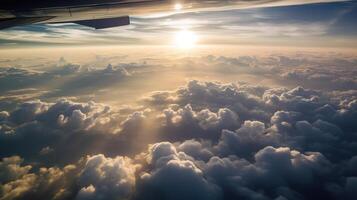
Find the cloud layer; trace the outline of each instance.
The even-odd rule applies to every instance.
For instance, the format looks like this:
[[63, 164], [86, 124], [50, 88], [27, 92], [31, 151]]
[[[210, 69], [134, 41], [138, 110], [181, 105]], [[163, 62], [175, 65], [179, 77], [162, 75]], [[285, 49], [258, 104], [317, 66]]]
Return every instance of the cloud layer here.
[[42, 66], [31, 66], [32, 60], [3, 61], [0, 73], [1, 90], [0, 109], [0, 199], [133, 199], [213, 199], [217, 200], [240, 199], [332, 199], [354, 199], [356, 195], [357, 165], [357, 127], [355, 121], [357, 117], [356, 62], [354, 54], [330, 52], [313, 52], [307, 51], [274, 53], [269, 53], [237, 55], [218, 55], [210, 53], [178, 57], [160, 54], [161, 57], [148, 56], [142, 59], [135, 55], [133, 63], [127, 56], [101, 56], [73, 64], [63, 58], [51, 62], [46, 60]]
[[[91, 102], [84, 104], [61, 100], [53, 104], [38, 101], [24, 103], [17, 109], [11, 112], [2, 112], [1, 131], [2, 154], [9, 154], [9, 144], [27, 144], [22, 147], [25, 151], [16, 153], [41, 162], [41, 156], [53, 153], [66, 152], [55, 144], [69, 137], [85, 138], [88, 134], [104, 136], [81, 144], [74, 149], [94, 145], [100, 141], [109, 144], [108, 135], [112, 138], [120, 138], [124, 136], [129, 140], [136, 140], [144, 135], [133, 135], [138, 129], [130, 125], [138, 126], [142, 123], [155, 123], [157, 137], [147, 150], [139, 151], [135, 157], [116, 156], [112, 158], [101, 154], [85, 157], [87, 151], [82, 151], [82, 159], [62, 168], [52, 167], [39, 167], [34, 164], [23, 165], [23, 158], [16, 156], [3, 158], [1, 163], [2, 199], [11, 199], [36, 195], [54, 198], [99, 199], [195, 199], [199, 198], [210, 199], [314, 199], [318, 198], [337, 199], [353, 199], [355, 194], [356, 140], [357, 127], [352, 124], [357, 115], [356, 100], [354, 96], [326, 93], [299, 87], [291, 89], [279, 88], [261, 88], [252, 86], [193, 81], [175, 91], [157, 92], [144, 99], [150, 110], [138, 112], [121, 119], [118, 112], [113, 111], [107, 106]], [[29, 151], [34, 152], [41, 152], [34, 157], [29, 155]], [[119, 144], [111, 148], [123, 148]]]

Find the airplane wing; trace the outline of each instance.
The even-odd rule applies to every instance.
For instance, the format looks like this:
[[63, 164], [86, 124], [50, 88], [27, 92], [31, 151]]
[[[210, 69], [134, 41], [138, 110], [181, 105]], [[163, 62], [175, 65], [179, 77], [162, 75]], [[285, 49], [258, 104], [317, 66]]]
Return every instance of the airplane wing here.
[[17, 26], [27, 25], [44, 21], [48, 20], [54, 17], [19, 17], [17, 18], [8, 18], [0, 19], [0, 30], [12, 27]]
[[[99, 19], [86, 20], [72, 21], [68, 21], [65, 23], [73, 23], [93, 28], [97, 29], [101, 29], [115, 27], [128, 25], [130, 24], [130, 20], [129, 16], [124, 16], [120, 17], [109, 18]], [[54, 17], [21, 17], [23, 18], [18, 18], [0, 19], [0, 30], [16, 26], [30, 25], [31, 24], [43, 22], [53, 18]]]

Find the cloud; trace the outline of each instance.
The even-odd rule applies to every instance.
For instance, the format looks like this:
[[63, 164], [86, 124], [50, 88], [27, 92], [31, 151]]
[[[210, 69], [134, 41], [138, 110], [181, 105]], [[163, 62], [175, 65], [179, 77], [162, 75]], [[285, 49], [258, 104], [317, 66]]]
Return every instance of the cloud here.
[[2, 178], [0, 186], [0, 198], [4, 200], [17, 199], [37, 199], [41, 198], [52, 199], [65, 199], [70, 197], [71, 187], [73, 187], [75, 183], [74, 180], [77, 176], [78, 172], [75, 165], [68, 165], [62, 168], [54, 167], [47, 168], [43, 167], [39, 168], [36, 172], [29, 172], [34, 167], [30, 165], [22, 166], [23, 159], [17, 156], [11, 156], [13, 157], [3, 158], [2, 163], [1, 161], [1, 166], [5, 171], [7, 177], [0, 177]]
[[104, 124], [109, 122], [111, 120], [106, 118], [110, 112], [110, 107], [100, 104], [94, 102], [90, 102], [83, 104], [79, 103], [75, 103], [66, 99], [61, 99], [53, 104], [43, 102], [39, 101], [27, 102], [23, 103], [20, 107], [11, 113], [9, 121], [18, 124], [23, 124], [26, 122], [36, 121], [41, 123], [60, 128], [68, 128], [72, 130], [88, 130]]
[[169, 129], [178, 129], [184, 133], [185, 129], [192, 134], [185, 135], [180, 135], [183, 137], [191, 137], [191, 138], [196, 136], [200, 138], [215, 138], [218, 136], [207, 133], [208, 131], [212, 132], [226, 128], [236, 128], [239, 124], [238, 115], [234, 112], [227, 108], [221, 108], [215, 113], [207, 109], [195, 112], [189, 104], [185, 106], [176, 110], [174, 110], [171, 108], [163, 110], [162, 115], [158, 116], [163, 118], [165, 126]]
[[137, 167], [133, 164], [130, 158], [122, 157], [111, 158], [107, 158], [103, 155], [96, 155], [88, 158], [79, 178], [79, 184], [81, 188], [77, 195], [76, 199], [84, 200], [87, 199], [124, 199], [128, 198], [132, 194], [135, 183], [135, 172]]
[[10, 116], [8, 112], [6, 111], [1, 111], [0, 114], [0, 121], [4, 121]]
[[[89, 144], [93, 144], [97, 137], [102, 137], [109, 140], [117, 133], [120, 128], [121, 117], [119, 113], [106, 105], [100, 104], [94, 102], [78, 103], [65, 99], [61, 99], [54, 103], [49, 103], [38, 101], [26, 102], [22, 104], [15, 110], [9, 113], [5, 114], [6, 118], [0, 122], [0, 133], [1, 155], [9, 155], [10, 152], [19, 154], [23, 156], [30, 155], [34, 156], [47, 147], [52, 149], [51, 153], [57, 154], [64, 151], [71, 151], [77, 149], [76, 142], [81, 143], [84, 152], [89, 149]], [[63, 143], [67, 145], [72, 144], [72, 148], [64, 147], [59, 143]], [[61, 154], [56, 157], [61, 157], [65, 158], [68, 156]], [[74, 139], [76, 134], [78, 139]], [[80, 151], [75, 150], [81, 155]], [[19, 149], [17, 145], [21, 145]]]
[[24, 176], [20, 179], [10, 182], [6, 184], [2, 185], [2, 192], [1, 190], [2, 195], [2, 199], [15, 199], [21, 197], [25, 196], [23, 195], [25, 194], [31, 190], [33, 185], [34, 185], [36, 180], [36, 176], [34, 174], [30, 174], [25, 176]]
[[[310, 153], [306, 155], [285, 147], [275, 148], [268, 146], [258, 151], [254, 156], [255, 162], [251, 163], [245, 160], [241, 160], [234, 157], [228, 158], [224, 158], [212, 157], [206, 167], [206, 173], [214, 179], [227, 190], [228, 194], [232, 195], [232, 198], [263, 199], [269, 199], [265, 194], [273, 194], [272, 199], [280, 196], [284, 196], [283, 190], [287, 191], [293, 196], [286, 196], [288, 198], [299, 197], [299, 195], [295, 196], [300, 191], [309, 190], [310, 187], [315, 187], [318, 185], [316, 182], [321, 174], [327, 173], [328, 175], [331, 165], [320, 153]], [[289, 185], [294, 185], [294, 188], [289, 188]], [[249, 189], [252, 187], [256, 189], [253, 190]], [[305, 193], [303, 195], [309, 195]]]
[[282, 74], [281, 78], [285, 80], [296, 81], [305, 81], [310, 84], [319, 85], [328, 84], [330, 87], [338, 89], [355, 89], [356, 83], [355, 79], [351, 75], [349, 69], [343, 69], [340, 63], [338, 69], [333, 67], [329, 67], [328, 70], [320, 70], [316, 67], [309, 68], [305, 67], [298, 69], [292, 69]]
[[18, 156], [14, 156], [10, 157], [6, 157], [2, 159], [2, 162], [0, 162], [0, 170], [1, 168], [0, 178], [1, 182], [7, 182], [13, 180], [15, 180], [20, 177], [26, 174], [31, 170], [32, 166], [29, 165], [25, 166], [21, 166], [21, 163], [24, 161]]
[[[219, 199], [221, 194], [219, 188], [205, 179], [201, 170], [183, 152], [177, 152], [175, 147], [171, 144], [166, 142], [154, 144], [149, 150], [149, 165], [155, 166], [153, 170], [149, 172], [145, 172], [140, 178], [138, 194], [138, 199], [155, 199], [159, 198], [168, 199], [183, 199], [181, 198], [190, 199]], [[192, 183], [189, 185], [185, 183]]]
[[[354, 149], [354, 143], [348, 142], [350, 137], [354, 138], [355, 129], [350, 120], [355, 113], [353, 93], [336, 93], [332, 96], [331, 93], [297, 87], [292, 89], [280, 88], [265, 88], [244, 87], [240, 85], [229, 85], [217, 83], [191, 81], [184, 87], [172, 92], [165, 92], [155, 93], [145, 100], [160, 109], [166, 106], [171, 107], [164, 111], [166, 126], [163, 132], [170, 141], [190, 139], [210, 139], [219, 143], [215, 149], [224, 154], [233, 153], [242, 157], [248, 157], [267, 145], [273, 146], [286, 145], [301, 150], [322, 152], [333, 159], [339, 156], [351, 156], [350, 152]], [[234, 122], [233, 126], [217, 126], [218, 130], [213, 126], [202, 126], [210, 122], [216, 122], [216, 115], [210, 111], [204, 110], [204, 116], [199, 109], [206, 108], [219, 111], [220, 107], [225, 107], [240, 118], [240, 122], [234, 117], [220, 119], [227, 124]], [[200, 121], [200, 112], [203, 116], [204, 121]], [[216, 134], [223, 129], [229, 129], [222, 131], [222, 135]]]
[[[199, 74], [205, 69], [224, 76], [223, 81], [191, 80], [176, 89], [152, 92], [134, 103], [130, 95], [131, 105], [116, 107], [123, 102], [116, 96], [107, 104], [73, 98], [40, 100], [36, 97], [29, 101], [19, 101], [13, 109], [0, 110], [0, 153], [2, 160], [0, 164], [0, 198], [7, 199], [213, 199], [353, 199], [355, 192], [357, 139], [356, 134], [357, 128], [354, 122], [357, 116], [356, 92], [353, 85], [335, 90], [285, 84], [282, 77], [275, 78], [277, 86], [267, 84], [262, 86], [236, 81], [230, 82], [226, 75], [242, 68], [247, 69], [244, 73], [251, 74], [266, 66], [272, 66], [253, 77], [257, 79], [317, 64], [312, 73], [327, 74], [331, 66], [320, 68], [325, 63], [338, 66], [354, 66], [353, 58], [349, 56], [342, 61], [333, 62], [324, 55], [316, 54], [308, 56], [301, 54], [284, 57], [277, 55], [238, 57], [205, 56], [196, 58], [185, 58], [187, 66], [176, 69], [181, 72], [188, 66], [204, 63], [210, 67], [202, 69], [193, 69]], [[62, 78], [85, 77], [92, 81], [96, 77], [110, 80], [130, 78], [126, 86], [133, 80], [138, 85], [137, 79], [158, 78], [154, 74], [167, 75], [158, 68], [147, 65], [122, 63], [98, 69], [87, 68], [82, 63], [80, 68], [70, 66], [62, 71], [70, 70], [69, 74], [56, 75]], [[232, 71], [217, 73], [216, 69], [225, 65]], [[129, 87], [123, 94], [143, 92]], [[334, 71], [338, 77], [347, 72], [347, 68]], [[26, 79], [28, 71], [13, 70], [20, 74]], [[140, 70], [147, 72], [137, 76]], [[164, 71], [173, 69], [168, 66]], [[62, 66], [69, 66], [63, 61]]]
[[[19, 68], [17, 67], [10, 67], [8, 68], [0, 68], [0, 84], [1, 82], [0, 90], [4, 92], [7, 91], [19, 89], [23, 89], [23, 87], [27, 87], [32, 84], [33, 85], [35, 85], [40, 82], [45, 80], [42, 79], [42, 73], [37, 71]], [[11, 84], [8, 83], [13, 83]]]
[[251, 154], [256, 152], [266, 146], [275, 145], [279, 144], [280, 135], [273, 133], [269, 133], [267, 129], [265, 128], [265, 124], [261, 122], [257, 121], [245, 121], [239, 129], [234, 132], [227, 130], [223, 130], [219, 142], [216, 147], [220, 154], [227, 155], [233, 154], [242, 157], [247, 157], [251, 156]]
[[200, 160], [207, 161], [212, 157], [215, 155], [211, 152], [211, 143], [208, 141], [201, 141], [191, 140], [187, 140], [178, 145], [177, 149], [196, 159], [196, 160]]
[[190, 104], [193, 108], [207, 106], [211, 109], [216, 110], [222, 108], [226, 108], [232, 111], [236, 111], [241, 119], [245, 119], [251, 117], [255, 117], [260, 118], [264, 117], [260, 111], [261, 107], [264, 107], [264, 103], [254, 94], [249, 93], [243, 90], [241, 91], [238, 85], [232, 84], [223, 84], [212, 82], [201, 82], [194, 80], [187, 82], [187, 86], [179, 89], [172, 94], [166, 93], [162, 93], [158, 96], [156, 92], [155, 94], [146, 99], [149, 103], [176, 103], [180, 105], [185, 105]]
[[[130, 66], [130, 64], [121, 64], [113, 65], [109, 63], [106, 66], [93, 68], [89, 64], [83, 65], [67, 62], [62, 56], [60, 61], [45, 65], [46, 67], [34, 70], [27, 66], [21, 67], [8, 67], [0, 68], [0, 91], [4, 92], [4, 95], [0, 97], [0, 100], [8, 100], [12, 102], [22, 102], [26, 100], [31, 100], [35, 98], [66, 97], [79, 94], [88, 95], [93, 88], [98, 90], [112, 86], [125, 80], [130, 78], [132, 74], [125, 68], [127, 67], [132, 71], [136, 70], [134, 66]], [[145, 67], [144, 64], [137, 64], [136, 68]]]

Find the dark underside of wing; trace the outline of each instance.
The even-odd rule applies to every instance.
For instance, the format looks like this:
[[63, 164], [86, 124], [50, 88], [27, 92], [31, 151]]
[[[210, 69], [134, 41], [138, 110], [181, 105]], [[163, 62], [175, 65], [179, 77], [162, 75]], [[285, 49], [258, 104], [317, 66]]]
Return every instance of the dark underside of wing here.
[[[97, 19], [85, 20], [73, 21], [57, 22], [60, 23], [74, 23], [85, 26], [91, 27], [97, 29], [101, 29], [114, 27], [121, 26], [129, 25], [130, 21], [129, 16], [120, 16], [122, 17], [109, 18]], [[36, 23], [46, 23], [47, 20], [54, 18], [54, 17], [49, 16], [46, 16], [42, 17], [20, 17], [12, 18], [0, 19], [0, 30], [12, 27], [19, 26], [28, 25]]]
[[114, 27], [121, 26], [129, 25], [130, 24], [130, 20], [129, 16], [124, 16], [120, 17], [111, 18], [95, 19], [89, 20], [73, 21], [69, 23], [74, 23], [79, 24], [85, 26], [91, 27], [97, 29], [101, 29]]

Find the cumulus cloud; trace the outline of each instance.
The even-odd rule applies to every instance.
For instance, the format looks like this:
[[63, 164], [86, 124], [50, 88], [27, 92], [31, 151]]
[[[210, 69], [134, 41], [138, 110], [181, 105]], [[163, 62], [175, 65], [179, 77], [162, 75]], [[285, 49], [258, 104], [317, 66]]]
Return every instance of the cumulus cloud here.
[[[210, 109], [205, 109], [198, 111], [193, 110], [190, 104], [182, 107], [178, 106], [171, 107], [167, 109], [164, 109], [161, 115], [159, 115], [159, 118], [163, 118], [165, 128], [173, 131], [175, 129], [181, 133], [181, 135], [176, 135], [180, 138], [184, 138], [188, 139], [193, 137], [202, 138], [217, 138], [217, 134], [214, 134], [215, 131], [221, 130], [225, 128], [234, 128], [238, 127], [239, 123], [239, 118], [237, 114], [233, 111], [227, 108], [220, 108], [216, 113], [209, 110]], [[174, 134], [170, 133], [166, 137], [174, 136]], [[185, 133], [186, 129], [189, 134]]]
[[[242, 119], [255, 118], [260, 119], [266, 117], [265, 112], [261, 111], [266, 107], [264, 103], [255, 93], [247, 92], [247, 87], [241, 90], [239, 85], [233, 84], [224, 84], [212, 82], [201, 82], [194, 80], [188, 82], [186, 86], [179, 89], [171, 94], [162, 92], [160, 94], [156, 93], [146, 99], [147, 101], [156, 105], [170, 104], [175, 103], [181, 105], [185, 105], [190, 104], [191, 107], [196, 108], [209, 108], [213, 110], [218, 110], [221, 108], [228, 110], [237, 112], [239, 117]], [[250, 89], [254, 90], [256, 89], [252, 88]]]
[[66, 199], [71, 196], [72, 188], [75, 184], [74, 179], [75, 181], [78, 171], [75, 165], [68, 165], [62, 168], [54, 167], [47, 168], [43, 166], [35, 171], [29, 171], [34, 167], [30, 165], [22, 166], [23, 159], [17, 156], [11, 156], [13, 157], [3, 158], [1, 164], [2, 172], [6, 173], [1, 175], [0, 194], [0, 199], [4, 200], [17, 199], [40, 199], [44, 198], [49, 199]]
[[[117, 111], [113, 110], [108, 106], [103, 104], [99, 104], [94, 102], [78, 103], [65, 99], [61, 99], [54, 103], [48, 103], [40, 101], [25, 102], [12, 112], [4, 114], [5, 119], [0, 122], [0, 133], [1, 155], [10, 155], [16, 153], [23, 156], [45, 155], [43, 149], [48, 147], [58, 158], [67, 155], [58, 155], [57, 147], [63, 151], [72, 151], [81, 152], [76, 150], [78, 145], [82, 145], [83, 151], [87, 151], [87, 148], [96, 141], [96, 138], [103, 134], [103, 140], [112, 140], [113, 135], [117, 134], [121, 126], [126, 127], [120, 123], [122, 117]], [[72, 144], [70, 148], [66, 147], [59, 143], [68, 144]], [[76, 135], [79, 137], [74, 137]]]
[[223, 130], [219, 142], [216, 147], [218, 151], [222, 154], [227, 155], [233, 154], [242, 157], [248, 157], [262, 148], [266, 146], [279, 144], [280, 139], [280, 135], [273, 132], [269, 132], [265, 127], [264, 123], [257, 121], [245, 121], [239, 129], [235, 131]]
[[9, 118], [9, 122], [12, 122], [16, 124], [23, 124], [27, 122], [35, 121], [40, 122], [44, 124], [52, 125], [59, 128], [69, 128], [72, 130], [87, 130], [98, 127], [99, 125], [102, 129], [104, 125], [110, 121], [109, 115], [110, 111], [110, 107], [105, 105], [93, 102], [83, 103], [76, 103], [72, 101], [65, 99], [61, 99], [54, 103], [48, 103], [40, 101], [26, 102], [22, 104], [15, 110], [10, 114]]
[[182, 152], [178, 152], [174, 146], [166, 141], [161, 143], [157, 143], [150, 147], [148, 157], [149, 165], [154, 167], [152, 171], [145, 172], [141, 175], [138, 190], [138, 199], [156, 199], [158, 198], [165, 199], [220, 199], [221, 195], [219, 188], [206, 180], [203, 176], [203, 172], [198, 168], [189, 156]]
[[191, 140], [187, 140], [178, 145], [177, 149], [196, 159], [196, 160], [200, 160], [207, 161], [214, 155], [211, 151], [212, 151], [211, 147], [211, 143], [208, 141], [201, 141]]
[[83, 200], [88, 199], [126, 199], [130, 197], [133, 192], [133, 190], [135, 183], [135, 177], [136, 167], [129, 158], [124, 157], [108, 158], [100, 154], [88, 158], [79, 178], [79, 184], [81, 188], [77, 195], [77, 199]]
[[19, 156], [13, 156], [11, 157], [6, 157], [2, 159], [2, 162], [0, 162], [0, 170], [1, 168], [0, 178], [1, 182], [6, 182], [17, 179], [18, 178], [26, 174], [31, 170], [32, 166], [28, 165], [24, 166], [20, 166], [23, 161]]
[[[233, 198], [240, 197], [250, 199], [269, 199], [269, 193], [271, 198], [275, 198], [289, 194], [284, 198], [299, 198], [299, 191], [307, 190], [311, 187], [315, 187], [319, 178], [320, 174], [329, 173], [330, 163], [320, 153], [310, 153], [305, 155], [285, 147], [276, 148], [269, 146], [262, 149], [255, 154], [253, 163], [233, 157], [224, 158], [212, 157], [206, 167], [207, 174], [225, 188]], [[295, 187], [289, 188], [290, 184]]]
[[[354, 102], [355, 98], [354, 93], [348, 92], [333, 93], [325, 92], [298, 87], [292, 89], [282, 88], [271, 88], [261, 89], [246, 88], [239, 85], [229, 85], [217, 83], [208, 83], [193, 81], [176, 91], [155, 93], [146, 100], [156, 106], [177, 104], [174, 109], [170, 108], [167, 114], [170, 123], [176, 122], [176, 125], [182, 122], [183, 115], [187, 120], [185, 127], [197, 120], [195, 117], [199, 111], [195, 112], [193, 108], [199, 109], [204, 107], [217, 110], [221, 106], [227, 107], [235, 112], [243, 122], [236, 130], [223, 130], [217, 140], [217, 144], [212, 147], [203, 147], [194, 142], [187, 142], [193, 145], [186, 151], [195, 158], [200, 159], [214, 155], [225, 156], [233, 155], [251, 160], [258, 151], [267, 146], [278, 148], [282, 145], [304, 152], [312, 151], [321, 153], [336, 162], [351, 158], [355, 150], [355, 129], [350, 120], [355, 112]], [[194, 144], [205, 151], [205, 155], [198, 151]], [[267, 117], [254, 118], [258, 112]], [[239, 108], [233, 105], [240, 103]], [[186, 106], [188, 102], [191, 106]]]
[[[2, 160], [0, 164], [0, 198], [7, 199], [241, 199], [353, 199], [355, 195], [357, 157], [356, 127], [357, 109], [356, 92], [353, 87], [337, 90], [320, 90], [304, 86], [260, 86], [244, 83], [224, 83], [216, 81], [191, 80], [179, 88], [167, 91], [157, 91], [146, 95], [143, 100], [137, 102], [138, 106], [131, 105], [119, 107], [88, 101], [80, 102], [74, 98], [61, 99], [54, 101], [33, 100], [19, 103], [15, 108], [0, 111], [0, 153]], [[279, 82], [286, 78], [284, 73], [307, 64], [311, 66], [325, 59], [318, 56], [318, 60], [287, 57], [276, 55], [262, 59], [257, 57], [209, 57], [199, 58], [199, 62], [213, 63], [218, 66], [225, 65], [235, 71], [237, 67], [247, 69], [247, 74], [267, 65], [274, 66], [257, 76], [270, 76], [275, 73], [280, 73]], [[83, 71], [82, 67], [69, 66], [63, 61], [60, 67], [67, 66], [70, 73], [77, 75], [107, 79], [129, 77], [137, 78], [134, 72], [140, 68], [134, 64], [129, 66], [111, 65], [103, 69]], [[213, 67], [206, 70], [217, 70]], [[301, 81], [307, 77], [300, 77]]]

